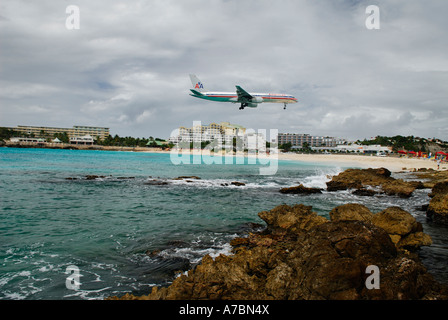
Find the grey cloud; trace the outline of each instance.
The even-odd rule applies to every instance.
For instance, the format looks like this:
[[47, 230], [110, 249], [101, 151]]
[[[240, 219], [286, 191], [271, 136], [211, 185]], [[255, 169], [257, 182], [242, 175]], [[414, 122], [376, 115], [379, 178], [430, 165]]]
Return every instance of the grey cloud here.
[[[66, 30], [65, 25], [67, 2], [44, 0], [35, 3], [7, 0], [1, 3], [0, 44], [0, 125], [13, 126], [20, 124], [55, 126], [81, 124], [111, 127], [112, 134], [167, 137], [177, 126], [191, 126], [195, 119], [204, 123], [229, 121], [256, 129], [276, 128], [282, 131], [363, 139], [375, 135], [411, 134], [448, 139], [446, 102], [448, 97], [448, 41], [445, 35], [448, 25], [444, 15], [448, 5], [441, 1], [376, 1], [381, 11], [381, 30], [367, 30], [364, 25], [367, 1], [267, 1], [256, 0], [237, 1], [209, 0], [167, 1], [77, 1], [81, 15], [80, 30]], [[189, 73], [196, 73], [210, 90], [232, 91], [237, 83], [249, 91], [292, 93], [300, 102], [289, 106], [285, 112], [281, 105], [261, 105], [258, 109], [240, 111], [236, 105], [203, 101], [189, 97]]]

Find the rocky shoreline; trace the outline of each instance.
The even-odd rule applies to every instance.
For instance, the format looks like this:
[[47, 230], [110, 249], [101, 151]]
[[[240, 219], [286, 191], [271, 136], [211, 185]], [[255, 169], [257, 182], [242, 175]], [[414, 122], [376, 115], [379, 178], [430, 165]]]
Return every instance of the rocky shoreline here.
[[[145, 296], [126, 295], [108, 299], [177, 300], [272, 300], [448, 300], [448, 286], [438, 283], [427, 271], [418, 256], [418, 249], [432, 244], [431, 237], [425, 233], [420, 223], [408, 212], [398, 207], [390, 207], [375, 214], [362, 204], [348, 203], [331, 209], [328, 219], [313, 212], [312, 207], [301, 204], [290, 205], [280, 205], [268, 211], [262, 211], [258, 215], [267, 225], [263, 231], [251, 233], [246, 237], [233, 239], [232, 244], [232, 255], [221, 255], [213, 259], [208, 255], [204, 256], [201, 262], [192, 269], [176, 278], [169, 287], [153, 287], [152, 292]], [[410, 197], [415, 189], [432, 187], [431, 200], [427, 208], [428, 217], [439, 223], [447, 223], [448, 172], [417, 171], [415, 176], [425, 181], [406, 181], [392, 178], [387, 169], [375, 169], [349, 169], [334, 177], [327, 185], [329, 190], [373, 190], [373, 194], [381, 193], [403, 197]], [[286, 193], [315, 192], [300, 187]], [[368, 286], [374, 274], [378, 276], [376, 286]]]

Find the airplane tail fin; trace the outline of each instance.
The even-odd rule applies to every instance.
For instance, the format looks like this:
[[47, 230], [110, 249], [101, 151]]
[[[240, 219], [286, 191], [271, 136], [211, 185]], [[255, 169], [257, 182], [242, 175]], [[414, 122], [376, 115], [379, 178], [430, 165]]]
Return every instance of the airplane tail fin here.
[[196, 75], [190, 74], [190, 78], [194, 89], [197, 91], [201, 92], [205, 90], [202, 82], [198, 79]]

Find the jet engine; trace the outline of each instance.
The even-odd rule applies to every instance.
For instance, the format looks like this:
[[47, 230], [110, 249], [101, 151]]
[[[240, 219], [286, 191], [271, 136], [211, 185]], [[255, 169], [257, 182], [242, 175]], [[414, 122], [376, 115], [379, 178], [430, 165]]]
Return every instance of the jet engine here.
[[251, 100], [252, 103], [261, 103], [263, 102], [263, 98], [259, 97], [253, 97]]

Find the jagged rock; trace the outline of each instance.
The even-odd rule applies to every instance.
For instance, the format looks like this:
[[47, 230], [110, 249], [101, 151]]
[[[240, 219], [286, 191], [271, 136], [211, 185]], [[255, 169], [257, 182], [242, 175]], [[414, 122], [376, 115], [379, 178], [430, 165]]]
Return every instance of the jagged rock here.
[[448, 194], [448, 180], [446, 181], [444, 181], [436, 183], [432, 188], [431, 193], [428, 195], [432, 198], [438, 195]]
[[373, 217], [373, 213], [365, 206], [360, 204], [351, 203], [343, 205], [333, 208], [329, 213], [331, 221], [355, 220], [367, 221], [371, 221]]
[[150, 179], [152, 180], [148, 180], [143, 183], [146, 185], [168, 185], [169, 183], [167, 181], [155, 179]]
[[381, 184], [381, 188], [385, 194], [390, 195], [395, 195], [406, 198], [410, 197], [417, 187], [416, 184], [410, 182], [406, 182], [401, 179], [393, 180], [389, 180], [394, 178], [389, 178], [388, 181]]
[[440, 182], [444, 182], [448, 181], [448, 170], [442, 170], [438, 171], [434, 170], [426, 170], [428, 171], [418, 172], [413, 173], [414, 176], [420, 179], [424, 179], [423, 186], [426, 188], [433, 188], [436, 184]]
[[399, 249], [405, 249], [414, 251], [418, 249], [422, 246], [428, 246], [432, 244], [432, 240], [430, 236], [422, 232], [422, 225], [408, 212], [397, 207], [391, 207], [378, 213], [374, 214], [364, 205], [350, 203], [333, 208], [329, 213], [331, 221], [354, 221], [358, 220], [371, 222], [375, 225], [385, 230], [389, 235], [392, 241], [397, 247]]
[[174, 180], [179, 180], [190, 179], [194, 179], [199, 180], [202, 178], [195, 176], [180, 176], [176, 178], [171, 179]]
[[[385, 230], [365, 221], [335, 221], [316, 225], [307, 230], [296, 233], [297, 237], [276, 242], [271, 234], [272, 241], [267, 245], [242, 247], [232, 256], [220, 255], [213, 260], [209, 255], [205, 256], [199, 265], [174, 280], [170, 286], [165, 288], [154, 287], [149, 295], [137, 297], [128, 294], [120, 299], [155, 299], [194, 300], [200, 299], [241, 300], [295, 299], [316, 300], [327, 299], [332, 300], [343, 299], [347, 300], [362, 299], [448, 299], [448, 288], [438, 283], [427, 273], [425, 268], [414, 256], [398, 252]], [[377, 266], [381, 274], [380, 289], [367, 289], [365, 283], [367, 278], [366, 269], [372, 265]], [[301, 212], [308, 216], [306, 210]]]
[[332, 180], [326, 183], [328, 191], [333, 191], [353, 189], [362, 189], [366, 186], [377, 187], [381, 189], [386, 195], [396, 195], [402, 197], [410, 197], [415, 189], [423, 187], [421, 183], [413, 181], [414, 182], [408, 182], [391, 177], [391, 172], [387, 169], [383, 168], [375, 169], [368, 168], [370, 169], [348, 169], [336, 176], [332, 177]]
[[322, 193], [322, 189], [318, 188], [311, 188], [303, 186], [303, 184], [298, 185], [300, 186], [289, 187], [280, 189], [280, 192], [286, 194], [307, 194]]
[[414, 251], [422, 246], [429, 246], [433, 243], [431, 237], [423, 232], [416, 232], [408, 235], [400, 239], [397, 244], [396, 244], [398, 248]]
[[429, 205], [427, 209], [427, 216], [433, 220], [434, 222], [446, 225], [448, 225], [448, 193], [439, 193], [433, 197], [430, 201]]
[[376, 225], [382, 228], [387, 232], [394, 235], [404, 236], [413, 232], [419, 231], [419, 226], [422, 227], [411, 214], [404, 210], [398, 207], [390, 207], [374, 215], [371, 221]]
[[278, 206], [269, 211], [263, 211], [258, 214], [259, 217], [267, 223], [268, 229], [273, 233], [283, 233], [285, 232], [294, 233], [300, 230], [308, 230], [316, 225], [328, 222], [326, 218], [318, 215], [314, 212], [312, 212], [312, 207], [300, 204], [292, 206], [284, 205]]
[[363, 188], [361, 188], [352, 192], [352, 194], [360, 196], [373, 196], [377, 194], [377, 192], [375, 190]]
[[95, 180], [99, 178], [105, 178], [105, 176], [91, 175], [87, 175], [85, 178], [85, 180]]

